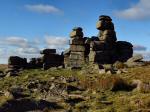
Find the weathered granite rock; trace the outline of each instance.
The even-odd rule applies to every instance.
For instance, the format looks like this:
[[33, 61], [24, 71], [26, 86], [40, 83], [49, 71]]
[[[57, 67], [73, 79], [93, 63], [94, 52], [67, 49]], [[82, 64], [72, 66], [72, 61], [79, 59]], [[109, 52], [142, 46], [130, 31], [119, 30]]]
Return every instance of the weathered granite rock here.
[[133, 80], [131, 86], [135, 88], [134, 90], [139, 91], [137, 92], [149, 93], [150, 91], [150, 83], [145, 83], [140, 80]]
[[45, 49], [40, 52], [42, 54], [55, 54], [56, 53], [56, 49]]
[[127, 62], [137, 62], [142, 61], [143, 57], [143, 56], [139, 54], [140, 55], [135, 55], [127, 60]]
[[74, 27], [72, 32], [70, 34], [71, 39], [72, 38], [77, 37], [81, 37], [82, 39], [83, 35], [82, 28], [80, 27]]
[[17, 69], [21, 68], [25, 68], [27, 65], [27, 59], [26, 58], [22, 58], [17, 56], [10, 56], [8, 60], [8, 67], [11, 66], [15, 67], [13, 68], [19, 68]]
[[136, 55], [127, 60], [127, 62], [125, 62], [125, 63], [127, 67], [131, 67], [144, 66], [146, 64], [142, 61], [143, 57], [140, 55]]

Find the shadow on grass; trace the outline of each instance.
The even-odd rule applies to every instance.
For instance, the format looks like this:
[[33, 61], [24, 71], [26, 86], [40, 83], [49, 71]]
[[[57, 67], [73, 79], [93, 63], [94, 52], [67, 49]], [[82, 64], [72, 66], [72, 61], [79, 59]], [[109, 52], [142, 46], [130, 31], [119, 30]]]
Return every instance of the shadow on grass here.
[[41, 110], [41, 111], [45, 109], [45, 108], [52, 109], [62, 109], [64, 108], [58, 105], [58, 104], [54, 102], [50, 102], [43, 100], [36, 101], [32, 99], [20, 99], [18, 100], [10, 100], [8, 101], [0, 107], [0, 112], [25, 112], [30, 111]]

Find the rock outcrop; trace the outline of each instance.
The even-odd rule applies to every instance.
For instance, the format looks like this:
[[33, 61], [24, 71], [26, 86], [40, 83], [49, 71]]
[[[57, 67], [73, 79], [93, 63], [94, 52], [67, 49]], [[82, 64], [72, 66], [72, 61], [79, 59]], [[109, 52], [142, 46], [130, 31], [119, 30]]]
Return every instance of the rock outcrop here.
[[99, 17], [99, 21], [97, 22], [96, 27], [99, 31], [99, 32], [97, 37], [94, 36], [90, 38], [84, 37], [83, 36], [82, 28], [80, 27], [75, 27], [71, 33], [70, 36], [71, 37], [70, 42], [70, 48], [67, 53], [66, 51], [64, 54], [65, 59], [65, 67], [78, 68], [82, 67], [83, 64], [87, 63], [106, 64], [112, 64], [116, 62], [116, 61], [125, 62], [130, 58], [132, 57], [133, 53], [133, 47], [131, 43], [124, 41], [117, 41], [117, 39], [114, 25], [111, 18], [108, 16], [103, 15]]

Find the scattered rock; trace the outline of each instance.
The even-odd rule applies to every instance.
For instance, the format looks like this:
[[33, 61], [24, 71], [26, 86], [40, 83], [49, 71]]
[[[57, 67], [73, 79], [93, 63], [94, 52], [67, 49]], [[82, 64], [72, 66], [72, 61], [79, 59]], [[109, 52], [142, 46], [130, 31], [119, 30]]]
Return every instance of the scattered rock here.
[[5, 77], [5, 75], [3, 71], [0, 71], [0, 77]]
[[139, 55], [135, 55], [126, 61], [130, 62], [137, 62], [142, 61], [143, 57], [142, 55], [138, 54]]
[[131, 68], [132, 67], [144, 66], [145, 65], [144, 62], [127, 62], [125, 63], [127, 67]]
[[57, 67], [51, 67], [50, 70], [57, 70]]
[[140, 92], [149, 93], [150, 91], [150, 83], [145, 83], [140, 80], [133, 80], [131, 86], [135, 88], [134, 90], [136, 90]]
[[14, 97], [12, 93], [8, 91], [5, 91], [4, 94], [5, 97], [9, 99], [14, 99]]
[[39, 82], [40, 84], [39, 80], [32, 80], [34, 81], [29, 81], [27, 85], [27, 88], [30, 89], [34, 89], [38, 88]]
[[123, 72], [121, 70], [117, 70], [116, 74], [121, 74]]
[[70, 77], [69, 77], [66, 79], [68, 83], [75, 82], [79, 81], [78, 80], [76, 77], [72, 76]]
[[99, 74], [105, 74], [106, 72], [106, 70], [104, 69], [100, 69], [99, 72]]
[[50, 80], [53, 81], [55, 80], [55, 77], [51, 77]]
[[6, 75], [6, 77], [14, 76], [18, 76], [18, 72], [12, 71], [14, 72], [8, 72]]
[[25, 91], [22, 87], [16, 86], [14, 86], [9, 89], [11, 90], [9, 90], [14, 97], [15, 99], [27, 97], [30, 95], [24, 93]]
[[111, 75], [112, 73], [110, 70], [106, 72], [107, 75]]
[[123, 72], [121, 73], [128, 73], [128, 71], [129, 70], [125, 69], [120, 70]]
[[136, 55], [127, 60], [127, 62], [125, 62], [126, 66], [129, 67], [133, 67], [144, 66], [146, 64], [141, 60], [143, 59], [142, 55]]

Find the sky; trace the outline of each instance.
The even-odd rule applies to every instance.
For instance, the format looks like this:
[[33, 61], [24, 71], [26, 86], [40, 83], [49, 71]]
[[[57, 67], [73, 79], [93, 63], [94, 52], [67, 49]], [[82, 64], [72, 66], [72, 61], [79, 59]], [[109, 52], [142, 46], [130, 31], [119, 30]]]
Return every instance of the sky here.
[[135, 53], [139, 53], [143, 54], [144, 58], [149, 61], [150, 57], [150, 32], [149, 27], [150, 29], [150, 0], [1, 0], [0, 7], [0, 63], [7, 63], [8, 57], [13, 55], [14, 56], [19, 56], [28, 58], [36, 57], [40, 56], [39, 51], [45, 48], [57, 48], [57, 51], [60, 52], [68, 48], [69, 40], [69, 34], [74, 26], [79, 26], [83, 28], [84, 36], [89, 37], [97, 35], [99, 31], [96, 28], [96, 23], [100, 15], [108, 15], [112, 18], [115, 25], [115, 29], [117, 36], [117, 40], [127, 41], [131, 42], [134, 46]]

